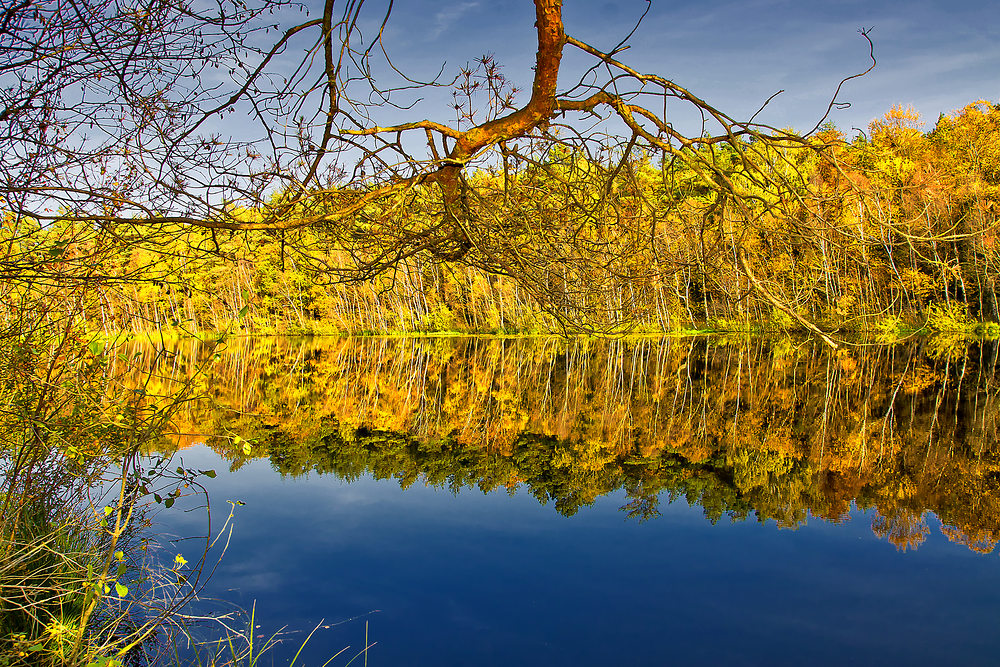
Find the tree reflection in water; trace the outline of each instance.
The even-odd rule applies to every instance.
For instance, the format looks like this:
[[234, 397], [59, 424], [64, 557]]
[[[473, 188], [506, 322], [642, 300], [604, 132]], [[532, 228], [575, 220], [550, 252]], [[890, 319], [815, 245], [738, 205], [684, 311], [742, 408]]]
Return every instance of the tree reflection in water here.
[[239, 467], [252, 458], [268, 457], [282, 475], [331, 474], [350, 481], [364, 475], [397, 479], [403, 488], [418, 482], [454, 489], [525, 489], [569, 516], [605, 494], [624, 489], [628, 515], [641, 519], [656, 517], [660, 504], [680, 499], [702, 507], [708, 520], [772, 519], [781, 527], [799, 527], [810, 515], [834, 522], [846, 519], [851, 506], [874, 510], [873, 531], [903, 550], [919, 546], [928, 537], [927, 511], [937, 514], [946, 537], [981, 552], [992, 551], [1000, 538], [1000, 453], [997, 442], [997, 345], [988, 341], [959, 346], [929, 339], [888, 346], [860, 346], [834, 352], [817, 343], [786, 340], [656, 339], [635, 340], [338, 338], [296, 340], [246, 338], [219, 343], [182, 342], [157, 355], [155, 347], [137, 345], [135, 351], [158, 369], [157, 388], [164, 393], [199, 367], [199, 400], [189, 402], [159, 446], [168, 449], [202, 441]]

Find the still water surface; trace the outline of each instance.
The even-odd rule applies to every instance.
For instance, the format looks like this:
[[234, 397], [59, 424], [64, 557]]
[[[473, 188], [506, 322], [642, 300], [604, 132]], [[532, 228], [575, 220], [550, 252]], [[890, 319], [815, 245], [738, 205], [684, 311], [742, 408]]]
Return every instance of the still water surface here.
[[[256, 609], [265, 636], [285, 625], [288, 641], [270, 654], [275, 664], [287, 662], [310, 629], [323, 621], [297, 664], [314, 665], [349, 644], [340, 665], [364, 645], [367, 622], [370, 665], [545, 665], [995, 663], [1000, 647], [1000, 568], [995, 551], [1000, 527], [997, 349], [993, 344], [955, 346], [930, 341], [830, 352], [809, 342], [698, 340], [595, 342], [539, 340], [245, 339], [218, 347], [186, 342], [156, 359], [159, 380], [168, 385], [201, 368], [198, 391], [209, 398], [190, 403], [175, 420], [180, 435], [169, 438], [187, 465], [219, 471], [208, 487], [218, 516], [228, 512], [227, 500], [240, 500], [232, 541], [205, 594]], [[196, 513], [162, 512], [160, 529], [180, 536], [200, 529]]]

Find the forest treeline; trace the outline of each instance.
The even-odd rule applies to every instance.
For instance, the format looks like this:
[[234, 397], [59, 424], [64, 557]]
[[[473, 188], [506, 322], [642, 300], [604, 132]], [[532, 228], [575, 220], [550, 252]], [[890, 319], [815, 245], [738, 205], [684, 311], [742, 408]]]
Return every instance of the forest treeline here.
[[1000, 463], [996, 343], [986, 341], [961, 350], [934, 348], [930, 341], [832, 352], [814, 343], [670, 339], [629, 341], [330, 338], [293, 341], [286, 339], [234, 339], [222, 346], [190, 340], [167, 348], [136, 345], [127, 355], [156, 370], [152, 376], [140, 375], [149, 394], [172, 394], [176, 385], [193, 376], [203, 399], [185, 404], [174, 416], [173, 434], [164, 435], [160, 451], [203, 441], [238, 467], [263, 456], [282, 474], [330, 473], [349, 481], [363, 476], [487, 492], [523, 488], [563, 514], [573, 514], [605, 494], [624, 490], [629, 514], [646, 518], [657, 515], [659, 503], [679, 498], [703, 507], [707, 518], [775, 520], [781, 527], [801, 526], [810, 515], [831, 521], [844, 520], [853, 505], [873, 511], [873, 530], [900, 548], [915, 548], [929, 536], [928, 511], [937, 515], [948, 538], [980, 551], [992, 551], [1000, 539]]
[[[44, 271], [58, 276], [61, 266], [85, 262], [87, 285], [100, 287], [84, 306], [90, 329], [137, 331], [168, 328], [191, 332], [243, 329], [257, 332], [368, 333], [449, 331], [506, 333], [551, 331], [567, 321], [653, 332], [705, 328], [720, 330], [799, 326], [791, 313], [832, 329], [893, 331], [907, 328], [972, 329], [975, 322], [997, 322], [1000, 261], [996, 230], [1000, 204], [1000, 106], [982, 100], [941, 118], [926, 132], [914, 110], [895, 107], [850, 141], [832, 125], [815, 135], [813, 148], [746, 145], [742, 151], [706, 146], [731, 181], [739, 185], [749, 159], [793, 186], [780, 202], [748, 176], [742, 186], [745, 196], [738, 207], [681, 161], [667, 162], [640, 152], [588, 156], [555, 146], [518, 171], [484, 168], [468, 176], [469, 215], [498, 216], [496, 223], [531, 237], [534, 219], [558, 220], [573, 233], [573, 248], [551, 253], [561, 258], [590, 252], [608, 261], [591, 262], [584, 273], [567, 259], [562, 279], [558, 267], [545, 266], [543, 286], [427, 252], [396, 259], [389, 271], [351, 282], [340, 281], [337, 268], [352, 262], [336, 232], [320, 224], [283, 230], [231, 231], [165, 225], [98, 234], [69, 223], [30, 227], [28, 220], [1, 228], [8, 266], [17, 268], [19, 258], [45, 258]], [[433, 193], [416, 187], [407, 207], [381, 211], [375, 203], [361, 214], [384, 225], [395, 216], [432, 218]], [[505, 259], [522, 263], [515, 275], [532, 275], [531, 256]], [[538, 290], [572, 296], [539, 305]], [[566, 243], [566, 239], [528, 238], [543, 256], [546, 243]], [[308, 213], [290, 206], [289, 217]], [[765, 292], [789, 307], [777, 308]]]

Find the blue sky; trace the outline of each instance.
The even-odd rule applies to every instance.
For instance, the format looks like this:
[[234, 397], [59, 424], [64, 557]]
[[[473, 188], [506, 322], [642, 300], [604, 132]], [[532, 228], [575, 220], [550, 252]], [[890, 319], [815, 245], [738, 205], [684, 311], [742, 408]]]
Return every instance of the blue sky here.
[[[759, 119], [774, 125], [809, 130], [823, 113], [840, 79], [867, 68], [868, 46], [856, 31], [861, 27], [871, 28], [879, 66], [864, 79], [847, 84], [839, 99], [851, 102], [851, 109], [835, 111], [832, 119], [842, 129], [863, 128], [894, 104], [912, 104], [932, 126], [939, 113], [949, 113], [977, 99], [1000, 99], [1000, 10], [985, 1], [919, 2], [842, 0], [822, 3], [782, 0], [707, 1], [653, 0], [652, 8], [622, 59], [637, 69], [669, 77], [735, 117], [747, 118], [774, 92], [785, 89]], [[533, 5], [529, 0], [396, 0], [385, 41], [394, 60], [413, 76], [432, 76], [444, 62], [449, 73], [485, 52], [493, 53], [505, 67], [505, 73], [522, 87], [529, 87], [534, 56]], [[567, 32], [598, 47], [610, 48], [625, 36], [646, 5], [643, 0], [565, 0], [564, 15]], [[417, 115], [447, 119], [447, 112], [428, 102]], [[567, 72], [579, 61], [569, 58]], [[373, 16], [381, 6], [370, 6]]]

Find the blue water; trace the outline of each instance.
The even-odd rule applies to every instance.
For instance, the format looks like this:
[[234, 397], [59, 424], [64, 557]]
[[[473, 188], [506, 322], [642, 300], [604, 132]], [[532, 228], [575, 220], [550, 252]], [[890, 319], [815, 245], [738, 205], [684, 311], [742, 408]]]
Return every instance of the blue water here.
[[[359, 480], [351, 484], [327, 475], [282, 479], [265, 460], [256, 460], [234, 474], [212, 451], [202, 447], [184, 451], [183, 464], [219, 472], [208, 484], [216, 520], [226, 517], [229, 500], [239, 500], [231, 543], [203, 595], [255, 609], [262, 637], [285, 626], [285, 639], [261, 664], [287, 664], [311, 629], [323, 622], [298, 659], [298, 665], [319, 665], [342, 648], [351, 647], [330, 664], [345, 665], [370, 639], [367, 665], [663, 665], [699, 663], [741, 665], [946, 664], [997, 664], [1000, 654], [1000, 561], [948, 542], [930, 516], [931, 536], [915, 551], [901, 552], [871, 533], [871, 517], [855, 510], [848, 521], [834, 525], [815, 518], [796, 530], [783, 530], [771, 523], [721, 521], [714, 525], [682, 501], [661, 507], [663, 516], [643, 523], [625, 517], [623, 493], [610, 494], [568, 518], [524, 493], [451, 492], [418, 484], [404, 491], [393, 481]], [[180, 505], [157, 515], [159, 531], [187, 536], [204, 529], [202, 514], [179, 511]], [[194, 545], [180, 542], [165, 549], [181, 551]]]

